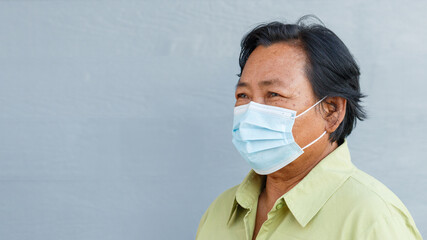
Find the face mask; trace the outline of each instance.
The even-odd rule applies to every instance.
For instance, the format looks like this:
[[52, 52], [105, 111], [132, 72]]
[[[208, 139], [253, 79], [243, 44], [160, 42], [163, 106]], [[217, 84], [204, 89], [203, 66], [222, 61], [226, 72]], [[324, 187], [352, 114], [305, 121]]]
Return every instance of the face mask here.
[[233, 130], [232, 134], [233, 136], [232, 142], [239, 152], [256, 173], [263, 175], [272, 173], [284, 167], [296, 159], [305, 152], [303, 150], [313, 144], [326, 134], [326, 131], [309, 144], [302, 148], [296, 143], [292, 134], [292, 129], [295, 119], [306, 113], [326, 98], [326, 96], [312, 106], [297, 116], [296, 111], [279, 107], [271, 106], [257, 103], [252, 101], [248, 104], [235, 107], [234, 112]]

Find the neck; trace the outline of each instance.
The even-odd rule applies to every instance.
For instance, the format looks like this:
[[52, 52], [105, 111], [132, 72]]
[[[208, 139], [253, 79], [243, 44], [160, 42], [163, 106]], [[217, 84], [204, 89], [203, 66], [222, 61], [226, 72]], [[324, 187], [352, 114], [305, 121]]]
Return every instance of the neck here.
[[301, 181], [320, 161], [335, 149], [337, 148], [337, 143], [327, 143], [323, 146], [323, 150], [320, 155], [315, 156], [311, 153], [307, 152], [291, 163], [285, 167], [271, 174], [267, 175], [265, 186], [262, 193], [267, 201], [273, 204], [276, 200], [289, 191]]

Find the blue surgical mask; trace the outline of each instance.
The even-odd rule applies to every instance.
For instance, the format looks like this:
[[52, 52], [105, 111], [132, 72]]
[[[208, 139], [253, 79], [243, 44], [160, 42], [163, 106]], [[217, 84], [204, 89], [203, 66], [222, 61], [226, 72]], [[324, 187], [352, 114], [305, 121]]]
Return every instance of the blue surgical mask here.
[[266, 175], [274, 172], [284, 167], [296, 159], [304, 153], [304, 149], [308, 147], [317, 141], [325, 135], [326, 131], [309, 144], [302, 148], [296, 143], [292, 134], [292, 129], [295, 119], [306, 113], [326, 98], [324, 97], [312, 106], [297, 116], [296, 111], [280, 107], [261, 104], [252, 101], [245, 105], [234, 107], [233, 136], [232, 142], [242, 156], [249, 164], [255, 172], [262, 175]]

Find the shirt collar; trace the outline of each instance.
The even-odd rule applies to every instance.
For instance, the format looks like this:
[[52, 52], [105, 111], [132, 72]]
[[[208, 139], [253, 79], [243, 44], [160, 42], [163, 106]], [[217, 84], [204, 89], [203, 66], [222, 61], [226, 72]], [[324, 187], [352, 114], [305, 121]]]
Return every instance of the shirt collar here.
[[[346, 140], [331, 153], [323, 159], [294, 187], [282, 196], [292, 214], [303, 228], [308, 224], [308, 223], [317, 213], [338, 188], [344, 183], [347, 178], [351, 175], [355, 168], [351, 161], [350, 155]], [[230, 213], [229, 221], [230, 221], [237, 207], [240, 206], [246, 209], [252, 209], [257, 201], [259, 195], [263, 187], [265, 176], [257, 175], [252, 169], [237, 189], [232, 209]]]
[[266, 176], [260, 175], [251, 170], [239, 186], [236, 192], [233, 204], [231, 210], [227, 225], [231, 220], [236, 211], [239, 206], [245, 209], [249, 210], [255, 207], [255, 203], [257, 203], [259, 195], [264, 186]]

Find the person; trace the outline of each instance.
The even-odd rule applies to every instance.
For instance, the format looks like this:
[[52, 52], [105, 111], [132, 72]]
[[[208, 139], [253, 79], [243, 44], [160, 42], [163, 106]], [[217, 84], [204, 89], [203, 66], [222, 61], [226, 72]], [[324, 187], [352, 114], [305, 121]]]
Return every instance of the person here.
[[360, 90], [359, 81], [360, 71], [352, 55], [342, 41], [330, 30], [321, 23], [306, 23], [316, 16], [305, 16], [293, 24], [274, 22], [260, 25], [248, 33], [242, 40], [239, 61], [241, 70], [235, 92], [236, 99], [232, 135], [233, 144], [252, 169], [241, 184], [227, 190], [214, 200], [202, 217], [196, 235], [197, 240], [218, 239], [222, 240], [235, 239], [328, 239], [382, 239], [422, 239], [413, 219], [404, 204], [387, 187], [352, 164], [346, 138], [352, 132], [357, 120], [363, 120], [367, 117], [360, 101], [364, 96]]

